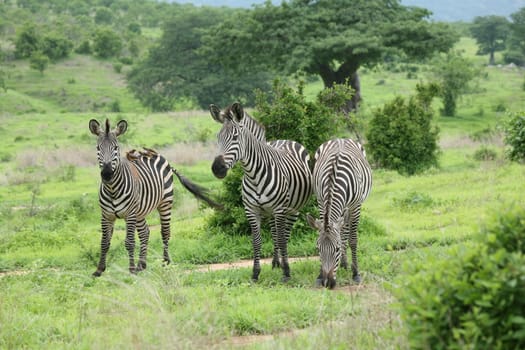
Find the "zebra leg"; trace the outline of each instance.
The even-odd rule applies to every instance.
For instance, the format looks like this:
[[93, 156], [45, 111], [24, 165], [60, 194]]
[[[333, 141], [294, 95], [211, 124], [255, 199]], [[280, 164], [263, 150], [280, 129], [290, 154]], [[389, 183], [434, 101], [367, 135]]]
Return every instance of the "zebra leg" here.
[[281, 255], [282, 263], [281, 261], [281, 266], [283, 270], [283, 276], [282, 281], [287, 282], [290, 278], [290, 268], [288, 260], [287, 245], [290, 235], [291, 229], [298, 217], [298, 213], [291, 214], [287, 215], [283, 213], [277, 214], [276, 212], [275, 217], [279, 248]]
[[171, 201], [158, 209], [160, 218], [161, 230], [161, 234], [163, 245], [163, 260], [166, 264], [170, 264], [171, 261], [168, 248], [168, 245], [170, 238], [171, 233], [170, 228], [172, 202]]
[[136, 220], [136, 216], [131, 215], [126, 218], [126, 231], [125, 246], [128, 252], [129, 260], [129, 269], [130, 273], [135, 273], [136, 271], [135, 263], [134, 258], [135, 240]]
[[274, 249], [273, 254], [272, 265], [272, 269], [275, 268], [279, 268], [281, 265], [279, 259], [280, 258], [277, 231], [274, 218], [272, 218], [270, 223], [272, 240]]
[[361, 283], [361, 277], [359, 273], [358, 264], [357, 253], [358, 237], [358, 233], [357, 231], [360, 218], [360, 213], [361, 207], [359, 204], [350, 214], [350, 245], [352, 257], [352, 276], [353, 280], [357, 283]]
[[137, 229], [140, 242], [140, 247], [139, 258], [138, 263], [136, 269], [137, 272], [146, 269], [147, 265], [146, 261], [147, 259], [147, 251], [150, 232], [149, 228], [145, 219], [137, 221]]
[[257, 282], [261, 270], [260, 263], [261, 247], [262, 243], [260, 231], [261, 220], [260, 216], [256, 215], [256, 214], [246, 210], [247, 219], [251, 227], [252, 233], [252, 242], [254, 254], [253, 271], [252, 276], [252, 280]]
[[349, 212], [350, 211], [346, 211], [344, 215], [344, 224], [341, 231], [341, 251], [340, 266], [345, 269], [348, 269], [348, 265], [347, 250], [349, 244], [351, 227], [351, 218]]
[[109, 249], [114, 227], [114, 223], [115, 219], [111, 220], [103, 216], [101, 220], [101, 227], [102, 231], [101, 242], [101, 252], [100, 259], [98, 264], [97, 269], [93, 274], [94, 277], [99, 277], [105, 271], [106, 267], [106, 257]]

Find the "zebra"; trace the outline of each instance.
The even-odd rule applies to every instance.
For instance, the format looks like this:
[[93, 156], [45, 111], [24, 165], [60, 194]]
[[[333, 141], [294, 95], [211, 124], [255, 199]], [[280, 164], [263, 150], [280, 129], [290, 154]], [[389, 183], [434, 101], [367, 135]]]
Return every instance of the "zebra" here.
[[298, 217], [300, 208], [304, 205], [313, 193], [313, 188], [308, 151], [300, 144], [294, 141], [280, 140], [266, 143], [265, 128], [243, 111], [243, 107], [238, 103], [234, 103], [221, 112], [220, 108], [214, 105], [210, 105], [210, 111], [214, 120], [223, 125], [217, 136], [219, 152], [212, 164], [212, 172], [218, 178], [224, 178], [235, 163], [239, 161], [244, 171], [242, 183], [242, 198], [246, 216], [251, 228], [254, 256], [252, 280], [257, 281], [260, 273], [261, 237], [260, 231], [262, 219], [270, 219], [270, 227], [274, 249], [272, 263], [272, 268], [281, 267], [283, 271], [283, 282], [289, 281], [290, 275], [287, 247], [291, 229]]
[[352, 275], [355, 282], [360, 283], [361, 279], [358, 268], [357, 251], [357, 230], [360, 218], [361, 206], [370, 193], [372, 184], [372, 174], [364, 149], [359, 143], [349, 139], [335, 139], [323, 143], [316, 151], [313, 173], [314, 191], [317, 199], [320, 218], [315, 220], [311, 215], [307, 213], [307, 221], [311, 227], [319, 231], [317, 243], [321, 261], [321, 270], [316, 283], [332, 289], [336, 284], [336, 273], [339, 265], [347, 269], [347, 249], [349, 240], [352, 256]]
[[[173, 186], [173, 173], [177, 176], [182, 185], [195, 196], [216, 208], [221, 207], [207, 196], [205, 189], [191, 182], [170, 165], [166, 159], [152, 150], [147, 148], [143, 151], [137, 151], [133, 150], [127, 153], [125, 157], [121, 157], [119, 144], [117, 138], [127, 132], [128, 124], [125, 120], [120, 120], [112, 131], [107, 118], [104, 129], [96, 119], [90, 119], [89, 124], [89, 129], [97, 138], [97, 153], [98, 161], [101, 171], [101, 181], [99, 189], [99, 204], [101, 208], [101, 254], [97, 269], [92, 276], [99, 277], [106, 269], [106, 258], [113, 232], [115, 219], [126, 219], [126, 233], [125, 244], [129, 257], [129, 270], [132, 274], [146, 268], [147, 247], [150, 231], [146, 221], [146, 216], [155, 209], [159, 212], [163, 245], [163, 260], [167, 265], [171, 261], [168, 249], [168, 244], [170, 237], [170, 229], [171, 211], [174, 197]], [[137, 266], [135, 266], [134, 252], [135, 248], [135, 230], [137, 230], [140, 243], [140, 252]]]

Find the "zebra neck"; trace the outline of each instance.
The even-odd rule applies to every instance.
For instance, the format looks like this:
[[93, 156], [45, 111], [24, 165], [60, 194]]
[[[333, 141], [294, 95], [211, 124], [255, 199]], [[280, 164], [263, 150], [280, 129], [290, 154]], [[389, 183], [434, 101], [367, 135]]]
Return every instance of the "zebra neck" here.
[[258, 182], [269, 172], [260, 170], [266, 169], [276, 163], [275, 161], [279, 155], [277, 151], [272, 147], [268, 146], [265, 140], [260, 141], [251, 134], [249, 134], [243, 148], [243, 156], [240, 162], [247, 178], [252, 181]]
[[131, 179], [130, 172], [130, 168], [129, 164], [121, 159], [120, 163], [118, 164], [110, 181], [101, 183], [106, 193], [110, 193], [112, 197], [117, 197], [121, 194], [127, 192], [127, 189], [129, 189], [129, 180]]

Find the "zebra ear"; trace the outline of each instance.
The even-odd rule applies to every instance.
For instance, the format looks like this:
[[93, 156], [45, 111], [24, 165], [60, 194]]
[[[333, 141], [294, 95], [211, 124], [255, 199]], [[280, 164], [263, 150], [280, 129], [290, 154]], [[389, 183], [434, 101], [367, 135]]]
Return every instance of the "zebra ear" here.
[[221, 111], [219, 107], [213, 104], [212, 103], [209, 107], [210, 112], [214, 120], [222, 124], [224, 123], [224, 119], [222, 115], [221, 116]]
[[125, 133], [127, 129], [128, 125], [126, 121], [124, 120], [122, 120], [118, 122], [116, 127], [115, 130], [115, 134], [117, 137]]
[[320, 220], [317, 220], [308, 213], [306, 216], [307, 221], [310, 226], [314, 229], [316, 230], [320, 230], [321, 229], [321, 225]]
[[92, 118], [89, 122], [89, 129], [91, 132], [93, 134], [97, 136], [99, 135], [101, 131], [99, 122], [97, 120], [93, 119]]
[[244, 115], [244, 111], [242, 106], [239, 102], [235, 102], [231, 107], [231, 109], [233, 113], [234, 120], [238, 123], [243, 119]]

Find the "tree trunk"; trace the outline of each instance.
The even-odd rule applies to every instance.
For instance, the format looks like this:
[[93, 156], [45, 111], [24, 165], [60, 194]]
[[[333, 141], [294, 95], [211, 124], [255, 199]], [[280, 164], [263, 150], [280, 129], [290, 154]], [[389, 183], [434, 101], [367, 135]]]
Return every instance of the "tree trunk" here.
[[490, 52], [489, 61], [489, 65], [495, 65], [495, 63], [494, 50], [491, 50]]
[[345, 65], [342, 65], [337, 71], [333, 71], [333, 70], [326, 66], [322, 66], [319, 73], [323, 81], [325, 87], [328, 88], [332, 87], [336, 84], [344, 84], [348, 81], [349, 85], [354, 89], [354, 94], [347, 104], [346, 112], [350, 112], [355, 111], [358, 109], [361, 98], [360, 80], [357, 72], [357, 68], [349, 68]]

